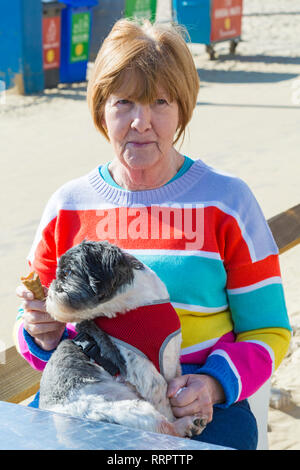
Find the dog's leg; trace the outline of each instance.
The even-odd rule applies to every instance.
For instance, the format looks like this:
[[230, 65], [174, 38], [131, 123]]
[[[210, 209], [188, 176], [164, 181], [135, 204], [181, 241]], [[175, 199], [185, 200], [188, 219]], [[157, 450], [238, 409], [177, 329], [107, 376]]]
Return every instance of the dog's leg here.
[[198, 433], [199, 429], [197, 418], [187, 417], [179, 419], [172, 423], [164, 416], [157, 411], [151, 403], [136, 398], [132, 399], [123, 399], [116, 401], [111, 401], [105, 400], [101, 395], [90, 395], [85, 393], [84, 389], [77, 392], [79, 393], [70, 401], [47, 408], [54, 412], [70, 415], [76, 417], [122, 425], [136, 429], [181, 437], [190, 437]]
[[174, 416], [172, 412], [169, 400], [167, 397], [167, 383], [163, 376], [159, 373], [153, 364], [147, 358], [137, 354], [129, 349], [119, 344], [118, 345], [119, 349], [127, 364], [127, 372], [124, 378], [127, 382], [133, 385], [139, 395], [145, 400], [149, 402], [162, 414], [170, 421], [174, 421]]

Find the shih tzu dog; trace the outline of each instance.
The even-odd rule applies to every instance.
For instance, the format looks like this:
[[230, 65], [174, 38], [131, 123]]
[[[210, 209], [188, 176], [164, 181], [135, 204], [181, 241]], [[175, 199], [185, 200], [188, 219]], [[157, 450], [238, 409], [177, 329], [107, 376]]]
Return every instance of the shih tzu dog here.
[[181, 374], [179, 360], [181, 340], [181, 334], [179, 318], [170, 303], [168, 292], [164, 284], [153, 271], [130, 254], [107, 242], [84, 241], [66, 252], [59, 260], [55, 279], [50, 286], [46, 303], [48, 313], [57, 321], [76, 323], [77, 337], [62, 341], [52, 355], [43, 372], [40, 387], [40, 408], [83, 418], [119, 424], [138, 429], [184, 437], [200, 434], [206, 423], [197, 415], [175, 419], [167, 395], [167, 383], [173, 378]]

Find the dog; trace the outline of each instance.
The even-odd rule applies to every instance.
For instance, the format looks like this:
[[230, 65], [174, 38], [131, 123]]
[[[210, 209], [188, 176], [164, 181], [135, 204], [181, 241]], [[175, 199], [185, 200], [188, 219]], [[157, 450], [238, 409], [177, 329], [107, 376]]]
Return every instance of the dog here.
[[[201, 433], [207, 423], [197, 415], [175, 419], [167, 395], [167, 385], [170, 380], [181, 374], [179, 360], [181, 341], [181, 334], [179, 318], [170, 303], [168, 292], [165, 285], [153, 271], [130, 254], [107, 242], [84, 241], [70, 249], [59, 259], [56, 276], [49, 288], [46, 303], [47, 312], [57, 321], [76, 323], [77, 336], [73, 339], [62, 340], [52, 355], [43, 372], [40, 385], [40, 408], [83, 418], [124, 425], [132, 428], [183, 437], [191, 437]], [[155, 320], [152, 332], [149, 321]], [[134, 341], [128, 344], [128, 336]], [[146, 346], [146, 351], [140, 350]]]

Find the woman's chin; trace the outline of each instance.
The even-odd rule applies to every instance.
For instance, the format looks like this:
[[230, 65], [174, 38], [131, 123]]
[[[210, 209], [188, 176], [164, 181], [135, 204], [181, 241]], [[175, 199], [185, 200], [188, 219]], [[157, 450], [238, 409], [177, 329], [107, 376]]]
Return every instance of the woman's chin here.
[[159, 156], [156, 152], [152, 150], [151, 152], [138, 150], [138, 151], [133, 153], [133, 152], [127, 155], [124, 155], [124, 159], [129, 169], [133, 170], [134, 171], [141, 171], [145, 170], [145, 171], [149, 169], [157, 164], [159, 160]]

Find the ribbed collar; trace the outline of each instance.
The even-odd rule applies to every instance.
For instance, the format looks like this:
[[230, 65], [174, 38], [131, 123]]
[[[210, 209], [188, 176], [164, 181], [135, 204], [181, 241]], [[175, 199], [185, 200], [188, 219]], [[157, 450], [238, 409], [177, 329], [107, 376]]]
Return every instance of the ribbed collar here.
[[180, 177], [174, 181], [161, 187], [154, 189], [142, 191], [129, 191], [112, 186], [102, 179], [99, 171], [99, 167], [96, 168], [89, 173], [88, 178], [89, 182], [97, 193], [103, 197], [110, 203], [123, 206], [139, 204], [143, 205], [156, 204], [161, 204], [165, 202], [173, 201], [177, 200], [180, 195], [190, 190], [193, 185], [197, 183], [207, 170], [208, 167], [200, 160], [196, 160], [192, 166]]

